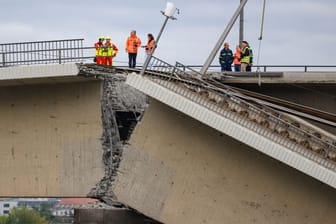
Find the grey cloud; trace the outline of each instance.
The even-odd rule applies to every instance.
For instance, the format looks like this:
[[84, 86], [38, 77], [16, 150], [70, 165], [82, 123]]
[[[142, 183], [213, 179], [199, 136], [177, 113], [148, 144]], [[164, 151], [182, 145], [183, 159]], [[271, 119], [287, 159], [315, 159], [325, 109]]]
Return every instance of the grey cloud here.
[[[85, 44], [91, 46], [99, 35], [111, 35], [113, 40], [121, 50], [118, 56], [117, 61], [127, 61], [127, 56], [123, 50], [125, 40], [131, 29], [136, 29], [143, 42], [146, 42], [146, 34], [150, 32], [156, 35], [160, 28], [164, 19], [160, 12], [165, 6], [165, 0], [144, 0], [140, 1], [128, 0], [121, 1], [107, 0], [96, 1], [80, 0], [69, 1], [63, 0], [54, 1], [32, 0], [28, 1], [10, 0], [0, 0], [0, 27], [1, 31], [0, 42], [27, 41], [48, 39], [85, 38]], [[336, 1], [330, 0], [315, 1], [311, 0], [299, 1], [284, 0], [280, 1], [268, 1], [266, 11], [266, 17], [264, 35], [261, 54], [261, 63], [280, 64], [312, 63], [317, 64], [334, 64], [334, 58], [324, 52], [336, 37], [334, 26]], [[210, 1], [202, 0], [172, 0], [181, 11], [177, 21], [169, 21], [156, 54], [172, 63], [176, 60], [190, 64], [202, 64], [228, 22], [238, 5], [238, 0], [214, 0]], [[251, 44], [257, 54], [258, 41], [262, 4], [262, 0], [249, 0], [245, 10], [245, 37]], [[238, 40], [238, 28], [236, 24], [227, 39], [233, 48]], [[144, 59], [145, 55], [142, 51], [139, 55], [139, 61]], [[311, 57], [312, 50], [318, 57]]]

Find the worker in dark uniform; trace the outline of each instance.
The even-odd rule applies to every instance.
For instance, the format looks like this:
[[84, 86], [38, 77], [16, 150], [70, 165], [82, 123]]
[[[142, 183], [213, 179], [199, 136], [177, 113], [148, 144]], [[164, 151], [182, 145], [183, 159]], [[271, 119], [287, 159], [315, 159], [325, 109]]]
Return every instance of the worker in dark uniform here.
[[221, 70], [222, 72], [227, 71], [232, 71], [233, 56], [233, 52], [232, 51], [229, 47], [229, 43], [227, 42], [224, 43], [224, 48], [221, 50], [219, 58], [219, 62], [221, 66]]

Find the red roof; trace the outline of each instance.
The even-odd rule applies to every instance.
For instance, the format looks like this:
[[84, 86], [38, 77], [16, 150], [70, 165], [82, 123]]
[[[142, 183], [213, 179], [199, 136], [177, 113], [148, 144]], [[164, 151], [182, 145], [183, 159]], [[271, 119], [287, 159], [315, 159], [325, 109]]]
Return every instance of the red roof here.
[[84, 205], [86, 204], [98, 202], [98, 200], [97, 199], [89, 198], [64, 198], [59, 201], [58, 205]]

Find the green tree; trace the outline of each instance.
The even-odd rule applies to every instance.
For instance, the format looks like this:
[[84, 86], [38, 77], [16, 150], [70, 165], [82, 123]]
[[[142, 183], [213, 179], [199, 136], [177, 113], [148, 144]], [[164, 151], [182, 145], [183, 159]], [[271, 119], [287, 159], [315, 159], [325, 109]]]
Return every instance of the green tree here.
[[39, 213], [34, 210], [29, 209], [26, 207], [16, 207], [18, 208], [13, 208], [10, 212], [5, 223], [6, 224], [48, 224], [48, 221], [43, 217], [41, 217]]
[[50, 223], [53, 223], [53, 216], [51, 210], [52, 206], [46, 203], [42, 203], [44, 204], [41, 204], [40, 208], [34, 208], [34, 210], [35, 210]]
[[7, 224], [7, 216], [0, 216], [0, 224]]

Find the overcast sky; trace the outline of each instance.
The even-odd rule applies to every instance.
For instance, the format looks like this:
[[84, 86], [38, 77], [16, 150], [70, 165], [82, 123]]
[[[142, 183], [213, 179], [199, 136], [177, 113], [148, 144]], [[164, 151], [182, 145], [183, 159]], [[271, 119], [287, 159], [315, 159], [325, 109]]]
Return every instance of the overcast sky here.
[[[84, 46], [92, 46], [99, 35], [110, 35], [120, 51], [116, 59], [119, 64], [128, 60], [124, 50], [125, 46], [125, 41], [131, 30], [135, 29], [144, 44], [147, 40], [146, 33], [152, 33], [156, 36], [164, 20], [160, 12], [165, 8], [166, 0], [119, 0], [98, 0], [0, 0], [0, 43], [79, 38], [85, 38]], [[264, 32], [260, 55], [260, 64], [303, 64], [336, 65], [334, 42], [336, 38], [336, 0], [267, 0]], [[176, 16], [179, 20], [169, 22], [157, 49], [156, 56], [171, 63], [178, 61], [185, 64], [203, 64], [239, 4], [239, 0], [171, 0], [180, 10], [180, 14]], [[254, 50], [255, 59], [258, 54], [258, 38], [260, 34], [261, 13], [263, 0], [249, 0], [245, 8], [245, 38]], [[238, 41], [238, 21], [227, 38], [233, 50]], [[143, 62], [145, 55], [143, 50], [140, 51], [138, 61]], [[214, 64], [219, 63], [216, 57]]]

